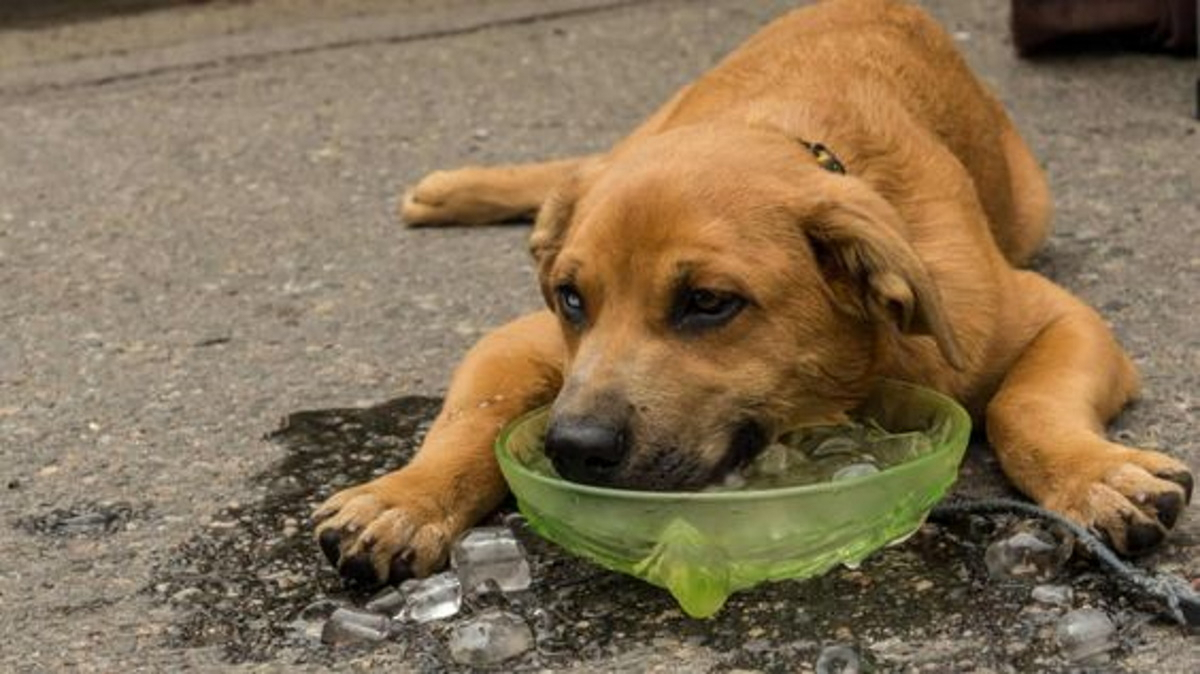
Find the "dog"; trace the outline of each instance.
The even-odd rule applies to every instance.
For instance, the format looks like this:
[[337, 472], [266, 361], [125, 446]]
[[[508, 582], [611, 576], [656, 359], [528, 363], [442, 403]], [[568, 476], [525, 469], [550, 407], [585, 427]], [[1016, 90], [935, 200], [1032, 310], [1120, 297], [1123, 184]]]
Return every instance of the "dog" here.
[[1138, 373], [1099, 315], [1065, 290], [1023, 266], [1048, 236], [1052, 205], [1045, 177], [1003, 108], [972, 74], [945, 32], [921, 9], [893, 0], [833, 0], [795, 10], [771, 23], [671, 100], [607, 153], [529, 165], [474, 167], [427, 175], [402, 198], [401, 217], [412, 226], [480, 225], [536, 216], [530, 246], [547, 308], [485, 335], [456, 370], [442, 409], [415, 458], [402, 469], [332, 495], [314, 514], [318, 543], [344, 577], [368, 584], [425, 576], [444, 564], [452, 541], [500, 503], [508, 492], [491, 449], [498, 430], [529, 409], [552, 403], [545, 450], [563, 477], [584, 483], [647, 490], [692, 490], [721, 479], [793, 426], [843, 420], [882, 376], [915, 382], [951, 395], [983, 423], [1006, 477], [1031, 499], [1105, 535], [1118, 552], [1133, 556], [1158, 546], [1190, 499], [1194, 481], [1187, 465], [1162, 453], [1121, 446], [1104, 437], [1105, 424], [1138, 392]]

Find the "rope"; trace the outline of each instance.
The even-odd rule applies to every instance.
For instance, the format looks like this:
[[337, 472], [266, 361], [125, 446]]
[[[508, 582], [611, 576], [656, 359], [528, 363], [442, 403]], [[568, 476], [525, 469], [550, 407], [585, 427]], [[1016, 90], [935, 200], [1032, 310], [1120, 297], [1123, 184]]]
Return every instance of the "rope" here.
[[1056, 513], [1026, 502], [1002, 498], [989, 498], [974, 500], [955, 498], [933, 507], [929, 518], [935, 521], [953, 520], [967, 515], [1016, 514], [1052, 522], [1070, 531], [1084, 548], [1097, 558], [1105, 571], [1143, 595], [1164, 606], [1163, 613], [1181, 625], [1200, 625], [1200, 596], [1186, 579], [1174, 574], [1153, 573], [1131, 565], [1118, 557], [1106, 544], [1090, 531]]

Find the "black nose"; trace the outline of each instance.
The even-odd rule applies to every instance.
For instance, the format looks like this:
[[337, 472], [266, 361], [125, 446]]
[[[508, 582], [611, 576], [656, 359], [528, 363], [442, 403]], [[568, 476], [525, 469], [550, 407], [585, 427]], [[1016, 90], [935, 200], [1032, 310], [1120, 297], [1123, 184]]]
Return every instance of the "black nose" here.
[[570, 481], [598, 485], [613, 485], [621, 465], [628, 453], [628, 434], [624, 428], [588, 419], [556, 419], [547, 431], [545, 451], [560, 475]]

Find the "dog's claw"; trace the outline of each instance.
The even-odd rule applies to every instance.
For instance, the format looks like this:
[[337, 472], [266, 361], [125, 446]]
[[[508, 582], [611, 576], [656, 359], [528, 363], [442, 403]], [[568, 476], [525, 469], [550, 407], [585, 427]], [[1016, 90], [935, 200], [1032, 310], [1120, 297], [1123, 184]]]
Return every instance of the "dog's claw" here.
[[1190, 472], [1183, 471], [1178, 472], [1158, 474], [1157, 477], [1179, 484], [1183, 489], [1185, 493], [1185, 498], [1184, 505], [1190, 504], [1192, 497], [1194, 486], [1194, 478]]
[[1134, 556], [1142, 555], [1156, 548], [1164, 539], [1166, 535], [1165, 529], [1150, 523], [1134, 522], [1132, 518], [1126, 517], [1127, 526], [1124, 543], [1124, 552], [1129, 555]]
[[406, 550], [401, 553], [394, 556], [389, 566], [389, 571], [388, 582], [394, 585], [397, 585], [404, 581], [416, 577], [411, 565], [413, 554], [411, 550]]
[[343, 577], [352, 582], [367, 587], [372, 587], [378, 585], [380, 581], [369, 555], [365, 554], [359, 554], [344, 560], [339, 567], [339, 571]]
[[320, 532], [318, 539], [319, 544], [322, 551], [326, 557], [335, 568], [339, 565], [341, 536], [337, 530], [333, 529], [327, 529]]
[[1155, 500], [1154, 504], [1157, 518], [1160, 523], [1168, 529], [1173, 527], [1180, 513], [1186, 502], [1187, 495], [1181, 498], [1179, 494], [1172, 492], [1167, 492], [1158, 495]]

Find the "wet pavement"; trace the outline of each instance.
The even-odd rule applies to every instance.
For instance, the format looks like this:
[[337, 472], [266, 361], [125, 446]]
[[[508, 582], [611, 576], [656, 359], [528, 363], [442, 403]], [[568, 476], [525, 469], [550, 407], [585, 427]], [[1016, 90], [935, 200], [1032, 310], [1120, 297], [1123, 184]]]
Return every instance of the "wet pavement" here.
[[[1087, 666], [1114, 671], [1196, 671], [1200, 641], [1076, 557], [1058, 575], [1000, 578], [989, 572], [984, 551], [1017, 523], [1002, 518], [928, 526], [905, 544], [811, 582], [770, 584], [735, 596], [712, 621], [688, 620], [662, 591], [567, 557], [523, 531], [509, 504], [490, 523], [513, 525], [529, 554], [533, 585], [527, 591], [465, 597], [461, 614], [422, 624], [403, 622], [382, 641], [332, 647], [320, 641], [322, 622], [338, 605], [363, 607], [373, 593], [343, 588], [311, 539], [306, 514], [324, 495], [405, 461], [431, 417], [454, 362], [479, 333], [539, 304], [525, 250], [524, 228], [405, 232], [392, 217], [398, 188], [434, 168], [582, 153], [608, 145], [670, 93], [790, 3], [743, 0], [611, 2], [529, 0], [294, 3], [286, 17], [276, 0], [190, 4], [107, 19], [0, 30], [0, 485], [0, 631], [0, 670], [350, 669], [368, 665], [419, 671], [459, 670], [448, 644], [468, 620], [502, 609], [528, 624], [535, 646], [495, 668], [619, 671], [848, 671], [848, 657], [879, 671], [1018, 671], [1067, 669], [1069, 652], [1096, 650]], [[1057, 200], [1057, 232], [1036, 266], [1102, 309], [1144, 371], [1145, 397], [1113, 429], [1124, 442], [1170, 451], [1200, 469], [1195, 430], [1200, 386], [1197, 124], [1192, 118], [1196, 62], [1122, 53], [1018, 62], [1006, 42], [1004, 2], [956, 3], [927, 3], [954, 33], [972, 64], [1004, 100], [1050, 174]], [[1200, 525], [1189, 511], [1164, 550], [1140, 564], [1200, 578]], [[1004, 493], [986, 449], [975, 447], [958, 489], [971, 495]]]
[[[912, 540], [874, 556], [858, 569], [843, 569], [807, 583], [775, 583], [736, 595], [714, 619], [688, 620], [665, 592], [571, 557], [527, 531], [510, 502], [484, 524], [512, 528], [530, 557], [532, 587], [512, 592], [464, 593], [462, 612], [451, 607], [446, 617], [399, 620], [387, 626], [331, 636], [325, 624], [337, 607], [367, 609], [377, 589], [344, 587], [302, 528], [306, 513], [334, 489], [359, 482], [409, 459], [438, 407], [435, 399], [408, 397], [366, 409], [340, 409], [294, 413], [269, 438], [286, 449], [285, 459], [251, 480], [266, 489], [255, 501], [227, 509], [155, 568], [146, 594], [177, 609], [179, 615], [167, 631], [169, 645], [182, 648], [216, 647], [229, 662], [333, 665], [344, 662], [400, 659], [417, 671], [457, 670], [454, 633], [482, 615], [504, 610], [534, 631], [534, 642], [503, 663], [507, 670], [565, 669], [582, 663], [639, 670], [684, 647], [707, 652], [711, 667], [791, 672], [799, 664], [815, 665], [831, 644], [850, 649], [863, 661], [888, 669], [930, 665], [964, 671], [980, 668], [1023, 671], [1064, 668], [1078, 651], [1098, 664], [1137, 647], [1156, 611], [1155, 605], [1139, 601], [1084, 559], [1068, 565], [1069, 541], [1059, 537], [1058, 551], [1048, 564], [1027, 558], [1009, 564], [1013, 575], [997, 575], [989, 550], [1039, 529], [1012, 518], [973, 518], [944, 527], [928, 523]], [[1070, 609], [1084, 609], [1083, 636], [1065, 643], [1059, 634]], [[394, 608], [348, 615], [362, 626], [398, 612]], [[1115, 623], [1098, 638], [1089, 638], [1100, 615]], [[973, 480], [993, 470], [975, 459], [968, 467]], [[1044, 527], [1039, 535], [1056, 540]]]

